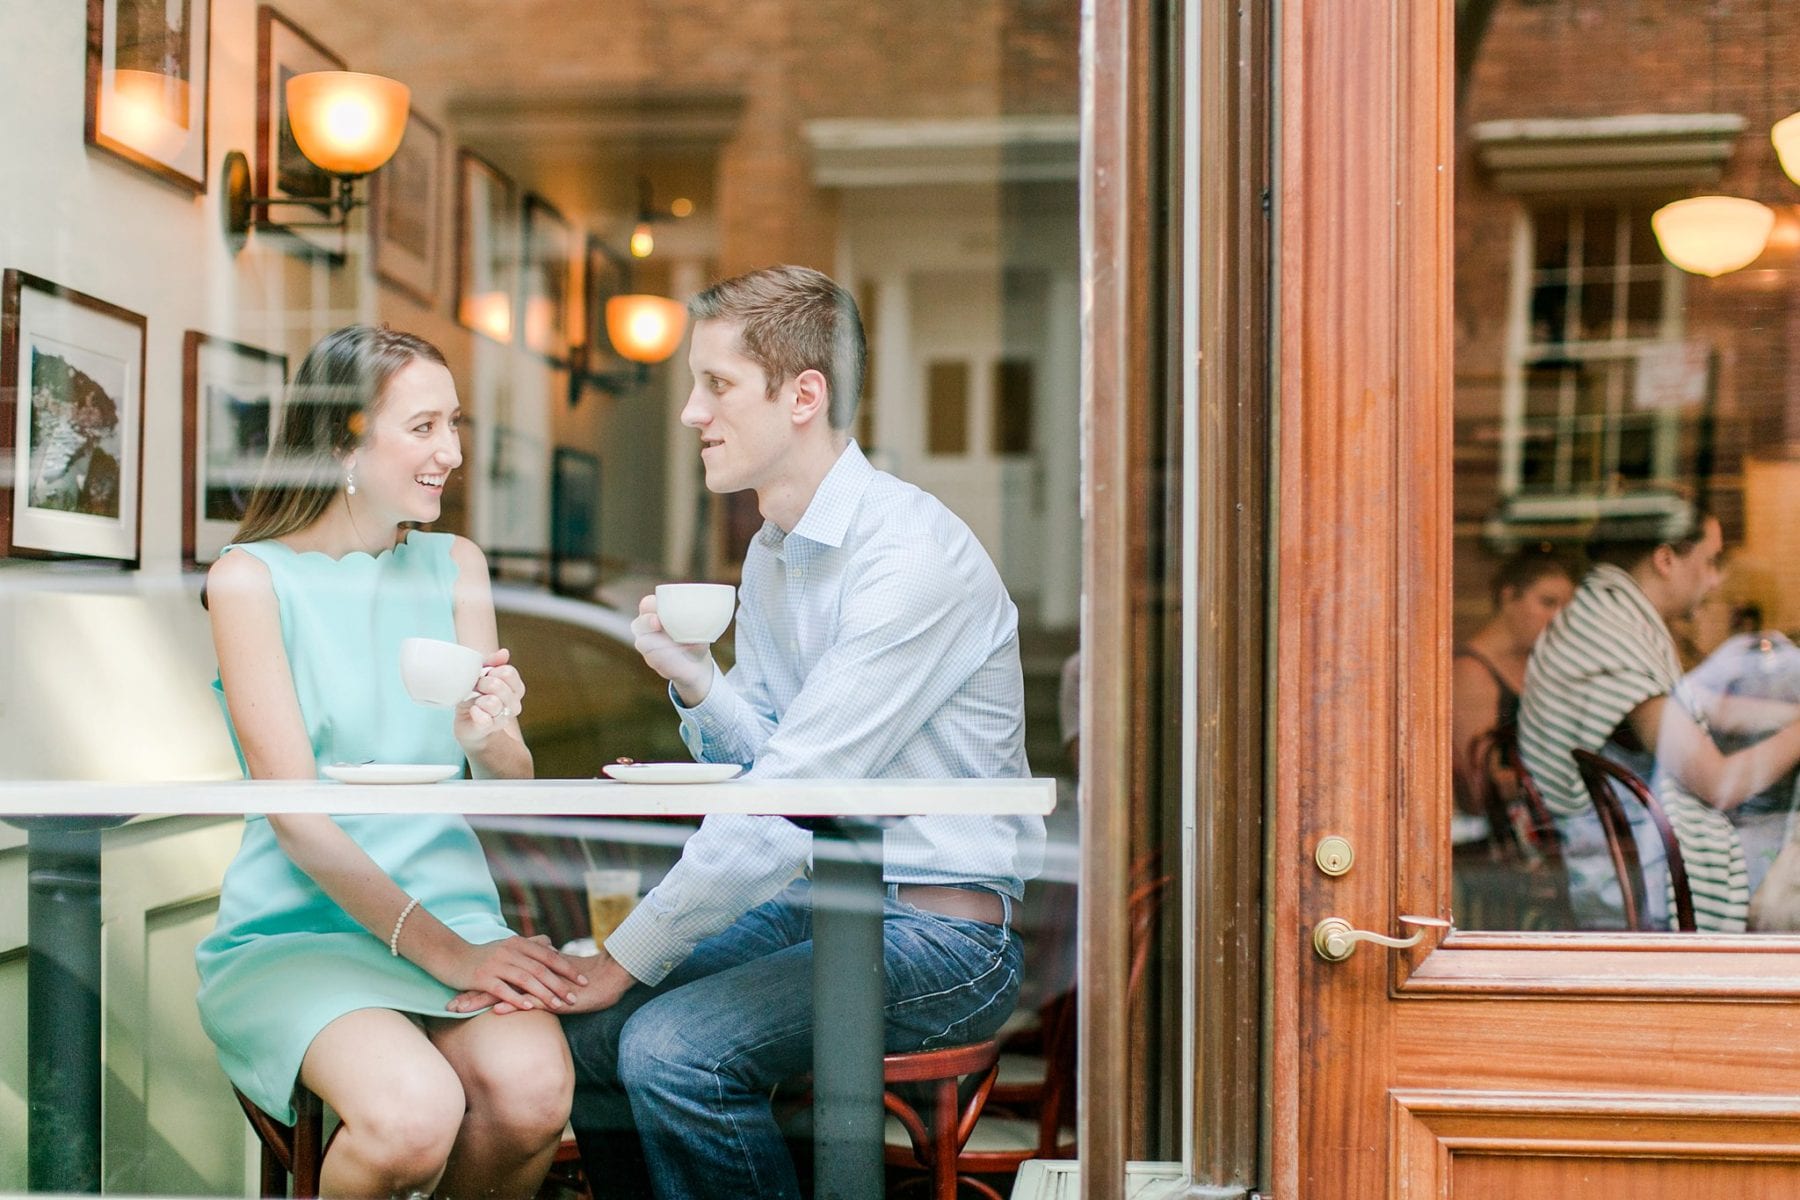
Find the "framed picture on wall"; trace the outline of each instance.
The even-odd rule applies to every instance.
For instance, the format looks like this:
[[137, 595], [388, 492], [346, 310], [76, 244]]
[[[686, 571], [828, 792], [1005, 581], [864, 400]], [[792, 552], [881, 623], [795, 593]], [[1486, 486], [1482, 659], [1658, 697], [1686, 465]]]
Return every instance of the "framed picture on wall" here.
[[589, 593], [600, 581], [600, 505], [601, 463], [596, 455], [577, 449], [559, 446], [553, 451], [551, 481], [550, 588], [559, 593]]
[[92, 557], [136, 564], [140, 556], [146, 317], [19, 270], [7, 270], [0, 278], [0, 466], [0, 555]]
[[212, 562], [237, 528], [278, 427], [287, 379], [287, 356], [190, 329], [184, 336], [183, 357], [182, 547], [184, 563], [191, 566]]
[[545, 494], [545, 447], [542, 439], [528, 432], [499, 423], [493, 427], [489, 458], [489, 543], [484, 547], [491, 557], [515, 559], [523, 557], [541, 563], [545, 542], [543, 522]]
[[439, 293], [444, 138], [437, 125], [415, 112], [410, 113], [404, 137], [393, 158], [372, 177], [370, 194], [371, 232], [375, 273], [380, 280], [430, 309], [437, 305]]
[[301, 253], [326, 256], [340, 262], [346, 250], [343, 230], [295, 228], [286, 230], [283, 223], [314, 221], [324, 216], [316, 202], [330, 200], [335, 185], [332, 177], [305, 157], [293, 136], [286, 109], [286, 82], [295, 75], [313, 71], [347, 69], [344, 61], [267, 4], [258, 7], [258, 27], [256, 149], [253, 174], [255, 194], [290, 201], [271, 204], [267, 211], [267, 223], [258, 225], [259, 232], [275, 234], [288, 247]]
[[634, 368], [633, 364], [617, 353], [613, 346], [606, 328], [605, 307], [608, 299], [630, 292], [630, 263], [598, 237], [591, 234], [587, 237], [584, 264], [584, 338], [587, 349], [584, 365], [588, 372], [601, 373]]
[[205, 192], [208, 178], [208, 91], [211, 0], [87, 0], [87, 47], [85, 137], [87, 144], [111, 153], [167, 181], [195, 192]]
[[462, 148], [457, 157], [456, 310], [459, 323], [497, 342], [508, 345], [512, 339], [519, 219], [517, 192], [509, 177], [473, 152]]
[[524, 345], [559, 367], [568, 364], [570, 345], [570, 289], [575, 258], [575, 242], [572, 228], [558, 210], [540, 196], [526, 195], [524, 210], [524, 230], [522, 323]]

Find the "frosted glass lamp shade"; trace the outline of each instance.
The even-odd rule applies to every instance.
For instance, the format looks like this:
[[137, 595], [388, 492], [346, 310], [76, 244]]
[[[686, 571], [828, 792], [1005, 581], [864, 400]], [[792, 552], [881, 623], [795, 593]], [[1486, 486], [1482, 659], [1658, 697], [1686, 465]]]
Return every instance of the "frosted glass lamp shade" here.
[[288, 81], [286, 92], [289, 122], [301, 152], [322, 170], [335, 175], [352, 177], [370, 174], [388, 161], [400, 144], [407, 125], [411, 89], [398, 81], [375, 75], [342, 71], [326, 71], [297, 74]]
[[673, 300], [648, 294], [628, 294], [608, 298], [605, 308], [607, 334], [615, 350], [626, 359], [642, 363], [656, 363], [667, 359], [679, 346], [685, 327], [686, 314], [683, 305]]
[[1738, 270], [1754, 261], [1764, 250], [1775, 222], [1774, 210], [1759, 202], [1741, 197], [1714, 195], [1679, 200], [1657, 210], [1652, 216], [1652, 226], [1663, 254], [1674, 264], [1687, 272], [1712, 277]]

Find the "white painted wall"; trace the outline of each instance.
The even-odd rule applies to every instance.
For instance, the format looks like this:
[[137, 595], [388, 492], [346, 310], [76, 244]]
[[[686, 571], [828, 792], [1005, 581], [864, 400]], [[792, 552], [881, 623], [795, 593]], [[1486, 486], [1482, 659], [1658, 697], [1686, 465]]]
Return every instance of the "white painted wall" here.
[[[496, 396], [509, 398], [511, 422], [549, 451], [551, 369], [528, 355], [482, 342], [456, 324], [450, 309], [453, 188], [444, 188], [442, 296], [430, 309], [374, 282], [358, 215], [348, 261], [335, 269], [294, 257], [256, 235], [235, 257], [221, 233], [219, 162], [229, 149], [253, 149], [257, 12], [254, 0], [211, 0], [209, 190], [197, 197], [83, 143], [86, 5], [72, 0], [0, 0], [0, 268], [18, 268], [147, 316], [141, 569], [0, 558], [0, 791], [8, 779], [225, 778], [238, 771], [210, 686], [216, 667], [196, 579], [180, 572], [182, 341], [190, 328], [286, 353], [292, 367], [317, 336], [349, 321], [379, 319], [423, 335], [444, 349], [475, 425], [461, 482], [477, 537], [494, 518], [480, 491], [476, 454]], [[109, 832], [103, 868], [107, 995], [106, 1168], [109, 1188], [133, 1193], [246, 1194], [254, 1185], [249, 1136], [193, 1011], [192, 945], [209, 929], [218, 882], [238, 840], [237, 822], [175, 822]], [[25, 1190], [25, 895], [23, 835], [0, 825], [0, 1194]], [[541, 505], [514, 514], [528, 537], [542, 538], [548, 517]]]
[[[257, 235], [235, 256], [222, 235], [220, 162], [228, 150], [254, 151], [257, 25], [255, 0], [211, 0], [208, 191], [199, 197], [84, 143], [86, 5], [67, 0], [13, 0], [0, 5], [0, 79], [6, 80], [0, 130], [0, 268], [18, 268], [147, 316], [141, 568], [106, 602], [81, 597], [82, 578], [114, 567], [0, 559], [0, 779], [117, 776], [210, 777], [235, 770], [217, 710], [206, 693], [215, 666], [203, 612], [180, 581], [182, 341], [190, 329], [287, 353], [291, 369], [318, 336], [352, 320], [382, 320], [429, 338], [445, 352], [473, 425], [450, 503], [468, 505], [471, 531], [479, 541], [505, 531], [507, 541], [543, 545], [548, 531], [548, 456], [555, 441], [550, 396], [563, 394], [558, 373], [531, 355], [485, 341], [459, 326], [452, 315], [455, 132], [441, 112], [422, 110], [446, 130], [440, 298], [431, 308], [374, 281], [359, 212], [343, 266], [299, 258]], [[486, 495], [485, 451], [503, 400], [506, 420], [538, 451], [527, 504], [498, 505]], [[86, 675], [105, 645], [133, 684], [101, 696]], [[357, 68], [382, 69], [358, 59], [355, 46], [335, 46]], [[653, 496], [651, 528], [661, 530]]]

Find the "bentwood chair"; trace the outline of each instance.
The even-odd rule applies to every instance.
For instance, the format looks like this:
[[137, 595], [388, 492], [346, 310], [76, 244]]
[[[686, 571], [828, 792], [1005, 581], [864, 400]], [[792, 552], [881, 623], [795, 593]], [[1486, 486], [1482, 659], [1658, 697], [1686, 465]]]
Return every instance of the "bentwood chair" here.
[[322, 1101], [303, 1085], [296, 1084], [293, 1100], [297, 1118], [292, 1125], [281, 1123], [263, 1111], [234, 1087], [234, 1094], [261, 1142], [260, 1196], [277, 1200], [289, 1196], [287, 1181], [292, 1176], [294, 1200], [315, 1200], [320, 1190], [320, 1175], [324, 1152]]
[[[974, 1067], [959, 1089], [955, 1080], [938, 1080], [929, 1120], [891, 1087], [898, 1080], [891, 1074], [885, 1103], [890, 1115], [886, 1159], [889, 1165], [929, 1171], [933, 1200], [955, 1200], [960, 1185], [989, 1200], [1002, 1200], [1002, 1193], [981, 1177], [1008, 1176], [1031, 1159], [1070, 1159], [1078, 1156], [1074, 1122], [1078, 1020], [1078, 994], [1071, 988], [1046, 1009], [1042, 1038], [1046, 1067], [1043, 1085], [1031, 1105], [1012, 1108], [991, 1103], [995, 1066]], [[1170, 877], [1146, 878], [1154, 871], [1155, 858], [1146, 856], [1133, 870], [1134, 884], [1128, 898], [1130, 946], [1127, 1005], [1136, 997], [1146, 970], [1162, 894]], [[965, 1047], [974, 1063], [986, 1063], [976, 1047]], [[891, 1072], [897, 1062], [914, 1056], [892, 1055], [886, 1060]]]
[[1691, 933], [1697, 929], [1689, 882], [1679, 841], [1664, 810], [1646, 783], [1633, 771], [1619, 763], [1583, 749], [1573, 749], [1572, 753], [1602, 826], [1611, 859], [1620, 881], [1624, 920], [1628, 929], [1648, 931], [1648, 894], [1636, 843], [1615, 784], [1645, 808], [1664, 845], [1670, 882], [1674, 895], [1677, 929]]
[[1489, 830], [1485, 838], [1456, 846], [1454, 863], [1459, 923], [1463, 928], [1521, 931], [1571, 928], [1573, 921], [1560, 836], [1540, 792], [1519, 754], [1514, 726], [1495, 727], [1476, 738], [1466, 755], [1458, 754], [1453, 775], [1459, 809], [1484, 816]]

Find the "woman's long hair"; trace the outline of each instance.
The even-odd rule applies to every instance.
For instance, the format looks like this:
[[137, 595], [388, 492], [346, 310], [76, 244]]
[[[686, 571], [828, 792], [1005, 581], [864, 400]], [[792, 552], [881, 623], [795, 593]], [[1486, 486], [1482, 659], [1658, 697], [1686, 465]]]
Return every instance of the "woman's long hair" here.
[[351, 325], [328, 334], [308, 351], [289, 387], [280, 426], [233, 542], [246, 543], [275, 538], [307, 528], [321, 517], [344, 482], [343, 459], [360, 444], [389, 381], [416, 358], [448, 366], [440, 350], [420, 337], [383, 326]]

